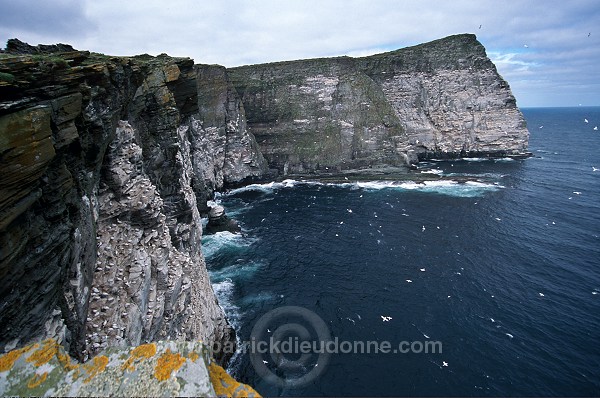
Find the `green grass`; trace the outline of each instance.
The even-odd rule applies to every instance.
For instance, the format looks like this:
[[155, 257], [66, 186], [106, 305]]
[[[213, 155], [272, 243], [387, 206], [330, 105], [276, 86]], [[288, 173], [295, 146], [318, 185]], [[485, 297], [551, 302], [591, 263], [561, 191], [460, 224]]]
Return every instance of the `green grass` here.
[[51, 70], [58, 69], [63, 69], [68, 66], [68, 62], [63, 58], [59, 56], [53, 55], [33, 55], [32, 60], [39, 63], [40, 67], [46, 68]]
[[15, 76], [9, 73], [1, 72], [0, 73], [0, 81], [4, 81], [10, 83], [14, 82], [15, 78]]

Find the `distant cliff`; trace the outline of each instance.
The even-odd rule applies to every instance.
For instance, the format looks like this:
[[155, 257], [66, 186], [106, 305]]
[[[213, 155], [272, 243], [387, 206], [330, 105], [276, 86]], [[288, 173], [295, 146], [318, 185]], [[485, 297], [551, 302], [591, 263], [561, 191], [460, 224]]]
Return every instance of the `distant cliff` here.
[[[406, 166], [428, 157], [487, 156], [522, 155], [527, 149], [528, 131], [509, 88], [473, 35], [460, 35], [389, 53], [356, 59], [345, 57], [286, 62], [229, 69], [214, 65], [195, 65], [191, 59], [160, 56], [113, 57], [73, 49], [67, 45], [31, 46], [13, 39], [0, 54], [0, 327], [0, 352], [22, 347], [31, 342], [52, 337], [82, 361], [109, 347], [131, 347], [155, 340], [202, 340], [208, 347], [236, 340], [212, 289], [201, 248], [202, 227], [201, 216], [209, 211], [207, 203], [216, 191], [258, 179], [294, 173], [318, 173], [383, 166]], [[215, 359], [226, 363], [226, 355]]]
[[363, 58], [340, 57], [254, 65], [230, 69], [229, 75], [243, 102], [249, 131], [254, 135], [263, 154], [271, 166], [284, 173], [322, 172], [326, 169], [339, 170], [411, 163], [429, 157], [446, 158], [472, 156], [501, 156], [522, 154], [527, 151], [528, 135], [525, 122], [507, 83], [499, 74], [474, 35], [463, 34], [408, 48]]

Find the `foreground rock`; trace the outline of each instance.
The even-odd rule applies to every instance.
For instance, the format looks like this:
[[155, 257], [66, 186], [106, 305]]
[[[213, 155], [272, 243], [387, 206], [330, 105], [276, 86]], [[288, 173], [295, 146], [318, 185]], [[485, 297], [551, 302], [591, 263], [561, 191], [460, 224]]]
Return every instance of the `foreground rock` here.
[[234, 380], [219, 366], [210, 362], [207, 356], [207, 347], [197, 342], [179, 342], [167, 341], [145, 344], [134, 348], [108, 349], [84, 364], [73, 361], [60, 345], [54, 340], [47, 340], [41, 343], [35, 343], [0, 356], [0, 395], [7, 396], [159, 396], [167, 397], [176, 396], [233, 396], [260, 397], [258, 393], [250, 387]]

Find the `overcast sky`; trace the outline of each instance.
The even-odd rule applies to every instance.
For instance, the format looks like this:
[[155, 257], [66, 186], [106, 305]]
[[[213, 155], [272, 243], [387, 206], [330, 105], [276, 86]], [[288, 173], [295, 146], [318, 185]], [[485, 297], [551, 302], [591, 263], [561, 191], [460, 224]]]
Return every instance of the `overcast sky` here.
[[339, 55], [362, 56], [418, 44], [458, 33], [475, 33], [502, 75], [510, 84], [520, 107], [600, 105], [600, 0], [449, 0], [445, 1], [359, 0], [258, 0], [254, 1], [232, 0], [207, 1], [195, 0], [0, 0], [0, 41], [4, 47], [7, 39], [16, 37], [31, 44], [69, 43], [76, 48], [114, 55], [156, 54], [165, 53], [174, 56], [189, 56], [199, 63], [213, 63], [229, 66], [276, 61]]

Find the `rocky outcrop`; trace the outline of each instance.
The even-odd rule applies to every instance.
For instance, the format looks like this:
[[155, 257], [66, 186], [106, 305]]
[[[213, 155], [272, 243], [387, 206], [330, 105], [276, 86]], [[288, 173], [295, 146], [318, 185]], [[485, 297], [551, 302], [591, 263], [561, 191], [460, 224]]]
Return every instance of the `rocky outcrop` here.
[[208, 214], [208, 222], [206, 226], [206, 234], [213, 234], [218, 232], [229, 231], [227, 232], [238, 233], [242, 231], [238, 223], [234, 220], [228, 217], [225, 213], [225, 209], [223, 206], [214, 204], [216, 205], [211, 206], [210, 210]]
[[357, 60], [358, 67], [379, 85], [384, 95], [404, 127], [409, 143], [421, 157], [447, 158], [469, 156], [489, 156], [526, 155], [528, 143], [528, 133], [525, 120], [517, 106], [508, 84], [498, 73], [495, 66], [487, 56], [484, 46], [471, 33], [450, 37], [396, 51], [363, 58]]
[[228, 82], [223, 68], [195, 67], [191, 59], [142, 56], [129, 58], [109, 57], [60, 46], [33, 47], [13, 40], [0, 57], [0, 192], [0, 311], [0, 350], [8, 350], [48, 337], [54, 337], [76, 357], [82, 360], [109, 346], [133, 346], [156, 339], [201, 340], [209, 345], [234, 341], [234, 334], [212, 290], [201, 251], [201, 213], [209, 210], [205, 202], [215, 189], [261, 174], [265, 164], [252, 136], [246, 132], [243, 107], [228, 84], [200, 90], [207, 69], [218, 72], [208, 80]]
[[205, 176], [209, 190], [219, 190], [227, 186], [236, 186], [263, 177], [268, 174], [266, 162], [253, 136], [248, 133], [244, 106], [233, 87], [225, 68], [217, 65], [196, 65], [199, 112], [203, 127], [202, 134], [194, 135], [192, 145], [196, 149], [194, 162], [196, 174]]
[[39, 343], [35, 343], [0, 356], [0, 395], [5, 396], [192, 396], [198, 397], [233, 396], [261, 397], [254, 389], [233, 379], [219, 366], [210, 360], [207, 347], [198, 342], [185, 342], [163, 341], [141, 345], [133, 348], [112, 348], [104, 351], [86, 363], [80, 364], [73, 360], [55, 340], [50, 339]]
[[244, 103], [249, 127], [271, 167], [278, 169], [284, 175], [290, 173], [321, 172], [331, 169], [365, 168], [376, 164], [403, 165], [407, 162], [404, 156], [408, 149], [405, 131], [390, 105], [375, 82], [358, 70], [353, 59], [345, 57], [330, 59], [321, 59], [260, 65], [231, 69], [230, 75]]
[[[518, 156], [526, 152], [528, 135], [525, 123], [507, 83], [501, 78], [474, 35], [460, 35], [389, 53], [357, 59], [346, 57], [277, 63], [229, 69], [214, 65], [195, 65], [191, 59], [161, 56], [111, 57], [74, 49], [66, 44], [33, 47], [13, 39], [0, 54], [0, 303], [0, 353], [52, 337], [79, 360], [86, 360], [109, 347], [130, 347], [157, 340], [202, 340], [207, 347], [230, 344], [236, 339], [212, 290], [201, 250], [202, 215], [211, 212], [210, 229], [237, 227], [217, 206], [209, 207], [214, 191], [279, 174], [306, 173], [321, 174], [345, 170], [408, 165], [429, 157], [486, 156]], [[215, 355], [218, 362], [225, 363], [231, 351]]]
[[428, 157], [491, 156], [521, 155], [526, 152], [528, 140], [526, 125], [508, 85], [499, 74], [474, 35], [465, 34], [454, 36], [417, 46], [364, 58], [341, 57], [255, 65], [230, 69], [229, 74], [243, 102], [249, 127], [270, 165], [284, 174], [313, 172], [320, 173], [333, 169], [338, 170], [409, 164]]

